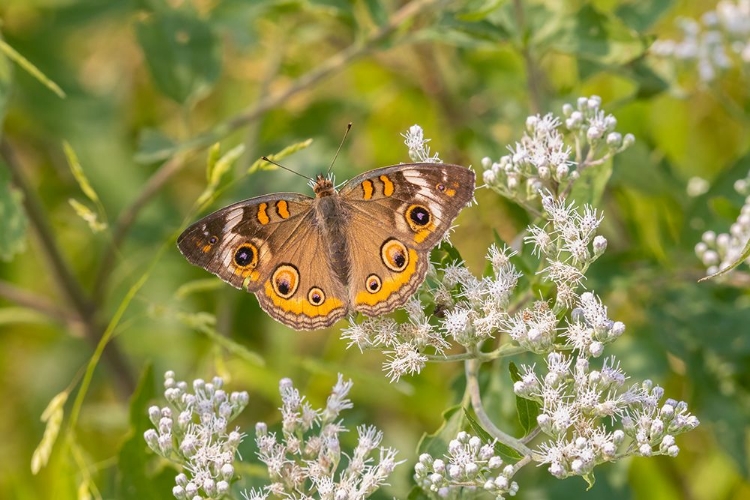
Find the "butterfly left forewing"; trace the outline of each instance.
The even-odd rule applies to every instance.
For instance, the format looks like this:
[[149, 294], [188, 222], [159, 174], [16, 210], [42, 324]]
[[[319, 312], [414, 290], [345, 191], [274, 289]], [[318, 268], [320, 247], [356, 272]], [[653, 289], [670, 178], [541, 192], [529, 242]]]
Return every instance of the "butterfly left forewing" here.
[[400, 165], [373, 170], [351, 180], [341, 190], [350, 222], [347, 226], [351, 266], [349, 284], [349, 295], [352, 308], [370, 316], [386, 313], [403, 304], [417, 289], [423, 280], [429, 265], [429, 252], [443, 237], [460, 211], [473, 197], [475, 177], [474, 172], [458, 165], [423, 163]]

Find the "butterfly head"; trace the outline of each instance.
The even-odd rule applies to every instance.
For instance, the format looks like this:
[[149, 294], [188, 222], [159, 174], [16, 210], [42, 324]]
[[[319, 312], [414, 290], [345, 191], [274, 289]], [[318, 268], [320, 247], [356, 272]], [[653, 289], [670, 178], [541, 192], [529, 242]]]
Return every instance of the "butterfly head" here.
[[317, 198], [321, 198], [333, 195], [336, 191], [334, 185], [333, 179], [331, 175], [318, 174], [315, 180], [311, 181], [311, 185], [315, 194]]

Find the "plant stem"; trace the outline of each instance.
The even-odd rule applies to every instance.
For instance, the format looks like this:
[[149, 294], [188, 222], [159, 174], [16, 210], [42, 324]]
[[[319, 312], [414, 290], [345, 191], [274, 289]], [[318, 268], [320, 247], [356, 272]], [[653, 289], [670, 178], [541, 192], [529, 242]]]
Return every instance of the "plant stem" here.
[[470, 395], [472, 407], [479, 421], [484, 429], [501, 443], [512, 448], [525, 456], [532, 455], [532, 450], [519, 440], [505, 433], [495, 426], [486, 413], [483, 407], [479, 386], [478, 377], [478, 372], [480, 364], [478, 360], [473, 359], [465, 362], [465, 369], [467, 385], [466, 389]]

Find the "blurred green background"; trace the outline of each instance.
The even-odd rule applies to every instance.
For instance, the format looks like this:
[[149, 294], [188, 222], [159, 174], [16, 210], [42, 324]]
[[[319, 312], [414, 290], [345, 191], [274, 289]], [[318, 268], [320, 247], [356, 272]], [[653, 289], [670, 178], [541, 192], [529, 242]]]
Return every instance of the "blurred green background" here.
[[[692, 249], [706, 228], [726, 232], [743, 200], [730, 188], [748, 169], [749, 77], [735, 68], [711, 84], [701, 86], [694, 73], [659, 73], [647, 49], [655, 38], [679, 37], [675, 19], [681, 16], [698, 18], [717, 4], [705, 1], [511, 2], [502, 0], [433, 1], [299, 0], [5, 0], [0, 4], [1, 39], [65, 91], [64, 99], [11, 59], [10, 48], [0, 52], [1, 181], [5, 203], [25, 185], [28, 228], [25, 234], [17, 212], [1, 210], [6, 259], [0, 261], [0, 498], [77, 498], [79, 485], [87, 473], [102, 498], [169, 498], [174, 472], [153, 470], [153, 462], [126, 463], [118, 453], [130, 430], [128, 404], [141, 373], [152, 367], [145, 394], [159, 393], [164, 370], [175, 370], [179, 379], [226, 377], [231, 390], [248, 390], [252, 401], [238, 422], [249, 433], [242, 456], [254, 464], [252, 429], [256, 421], [278, 422], [278, 379], [290, 376], [315, 406], [322, 406], [338, 371], [353, 379], [354, 408], [348, 415], [349, 424], [373, 423], [385, 431], [385, 444], [398, 448], [406, 460], [377, 498], [406, 498], [419, 437], [440, 427], [441, 412], [454, 403], [451, 381], [462, 372], [462, 364], [430, 365], [421, 374], [390, 385], [381, 368], [384, 356], [347, 348], [338, 331], [294, 332], [270, 320], [252, 298], [187, 263], [173, 244], [180, 228], [200, 216], [191, 208], [206, 185], [207, 146], [220, 141], [222, 152], [244, 143], [245, 152], [224, 179], [212, 210], [243, 198], [283, 190], [309, 193], [305, 181], [282, 170], [245, 173], [259, 156], [312, 137], [312, 146], [284, 159], [285, 165], [309, 176], [327, 168], [348, 122], [355, 124], [333, 170], [340, 181], [373, 168], [409, 160], [400, 134], [416, 122], [444, 161], [479, 167], [481, 157], [497, 159], [520, 137], [527, 114], [558, 112], [563, 103], [594, 94], [602, 96], [604, 109], [619, 118], [618, 131], [636, 135], [637, 145], [615, 158], [613, 175], [600, 208], [605, 214], [606, 255], [590, 271], [586, 287], [602, 295], [611, 317], [627, 324], [627, 334], [611, 349], [634, 380], [651, 379], [665, 387], [668, 396], [687, 401], [703, 425], [678, 439], [678, 458], [634, 459], [598, 468], [596, 485], [587, 493], [582, 479], [552, 480], [544, 468], [527, 467], [517, 478], [520, 498], [749, 499], [748, 424], [750, 423], [750, 295], [747, 286], [695, 282], [704, 272]], [[49, 464], [33, 477], [30, 466], [33, 451], [44, 435], [43, 409], [60, 390], [73, 390], [64, 415], [68, 418], [81, 376], [97, 342], [131, 288], [145, 274], [93, 376], [75, 428], [80, 454], [61, 453], [62, 435], [53, 449]], [[529, 221], [521, 210], [484, 189], [477, 192], [478, 205], [464, 211], [453, 239], [471, 269], [480, 274], [493, 230], [510, 243]], [[63, 144], [67, 140], [100, 200], [110, 228], [94, 234], [69, 204], [70, 197], [94, 209], [68, 166]], [[688, 178], [708, 178], [712, 189], [697, 198], [685, 194]], [[231, 339], [245, 349], [223, 348], [210, 331]], [[216, 319], [208, 328], [196, 327], [196, 316], [201, 311]], [[137, 495], [127, 488], [130, 482], [148, 483]], [[22, 241], [26, 245], [15, 255], [5, 249]], [[256, 477], [253, 467], [240, 471], [245, 477]], [[198, 280], [199, 291], [183, 287]]]

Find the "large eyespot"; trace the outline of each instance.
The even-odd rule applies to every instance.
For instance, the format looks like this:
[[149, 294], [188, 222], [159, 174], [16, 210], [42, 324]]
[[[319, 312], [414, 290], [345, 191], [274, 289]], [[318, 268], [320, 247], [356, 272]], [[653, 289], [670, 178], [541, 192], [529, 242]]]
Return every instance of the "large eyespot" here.
[[407, 248], [400, 242], [394, 239], [390, 239], [385, 241], [381, 247], [381, 258], [386, 267], [396, 272], [401, 272], [408, 266], [408, 255]]
[[365, 284], [367, 291], [374, 294], [381, 290], [382, 286], [382, 282], [379, 276], [374, 274], [370, 274], [365, 280]]
[[317, 306], [321, 305], [325, 300], [325, 293], [320, 288], [316, 287], [312, 287], [308, 293], [308, 300], [312, 305]]
[[234, 256], [234, 261], [237, 266], [241, 268], [248, 268], [252, 269], [256, 267], [258, 262], [258, 255], [257, 248], [253, 245], [249, 243], [243, 243], [236, 249]]
[[271, 279], [273, 288], [276, 294], [282, 298], [287, 299], [294, 295], [299, 285], [299, 273], [295, 266], [288, 264], [282, 264], [276, 268]]
[[431, 222], [431, 213], [424, 205], [414, 204], [408, 207], [405, 213], [405, 217], [407, 222], [413, 231], [419, 231]]

